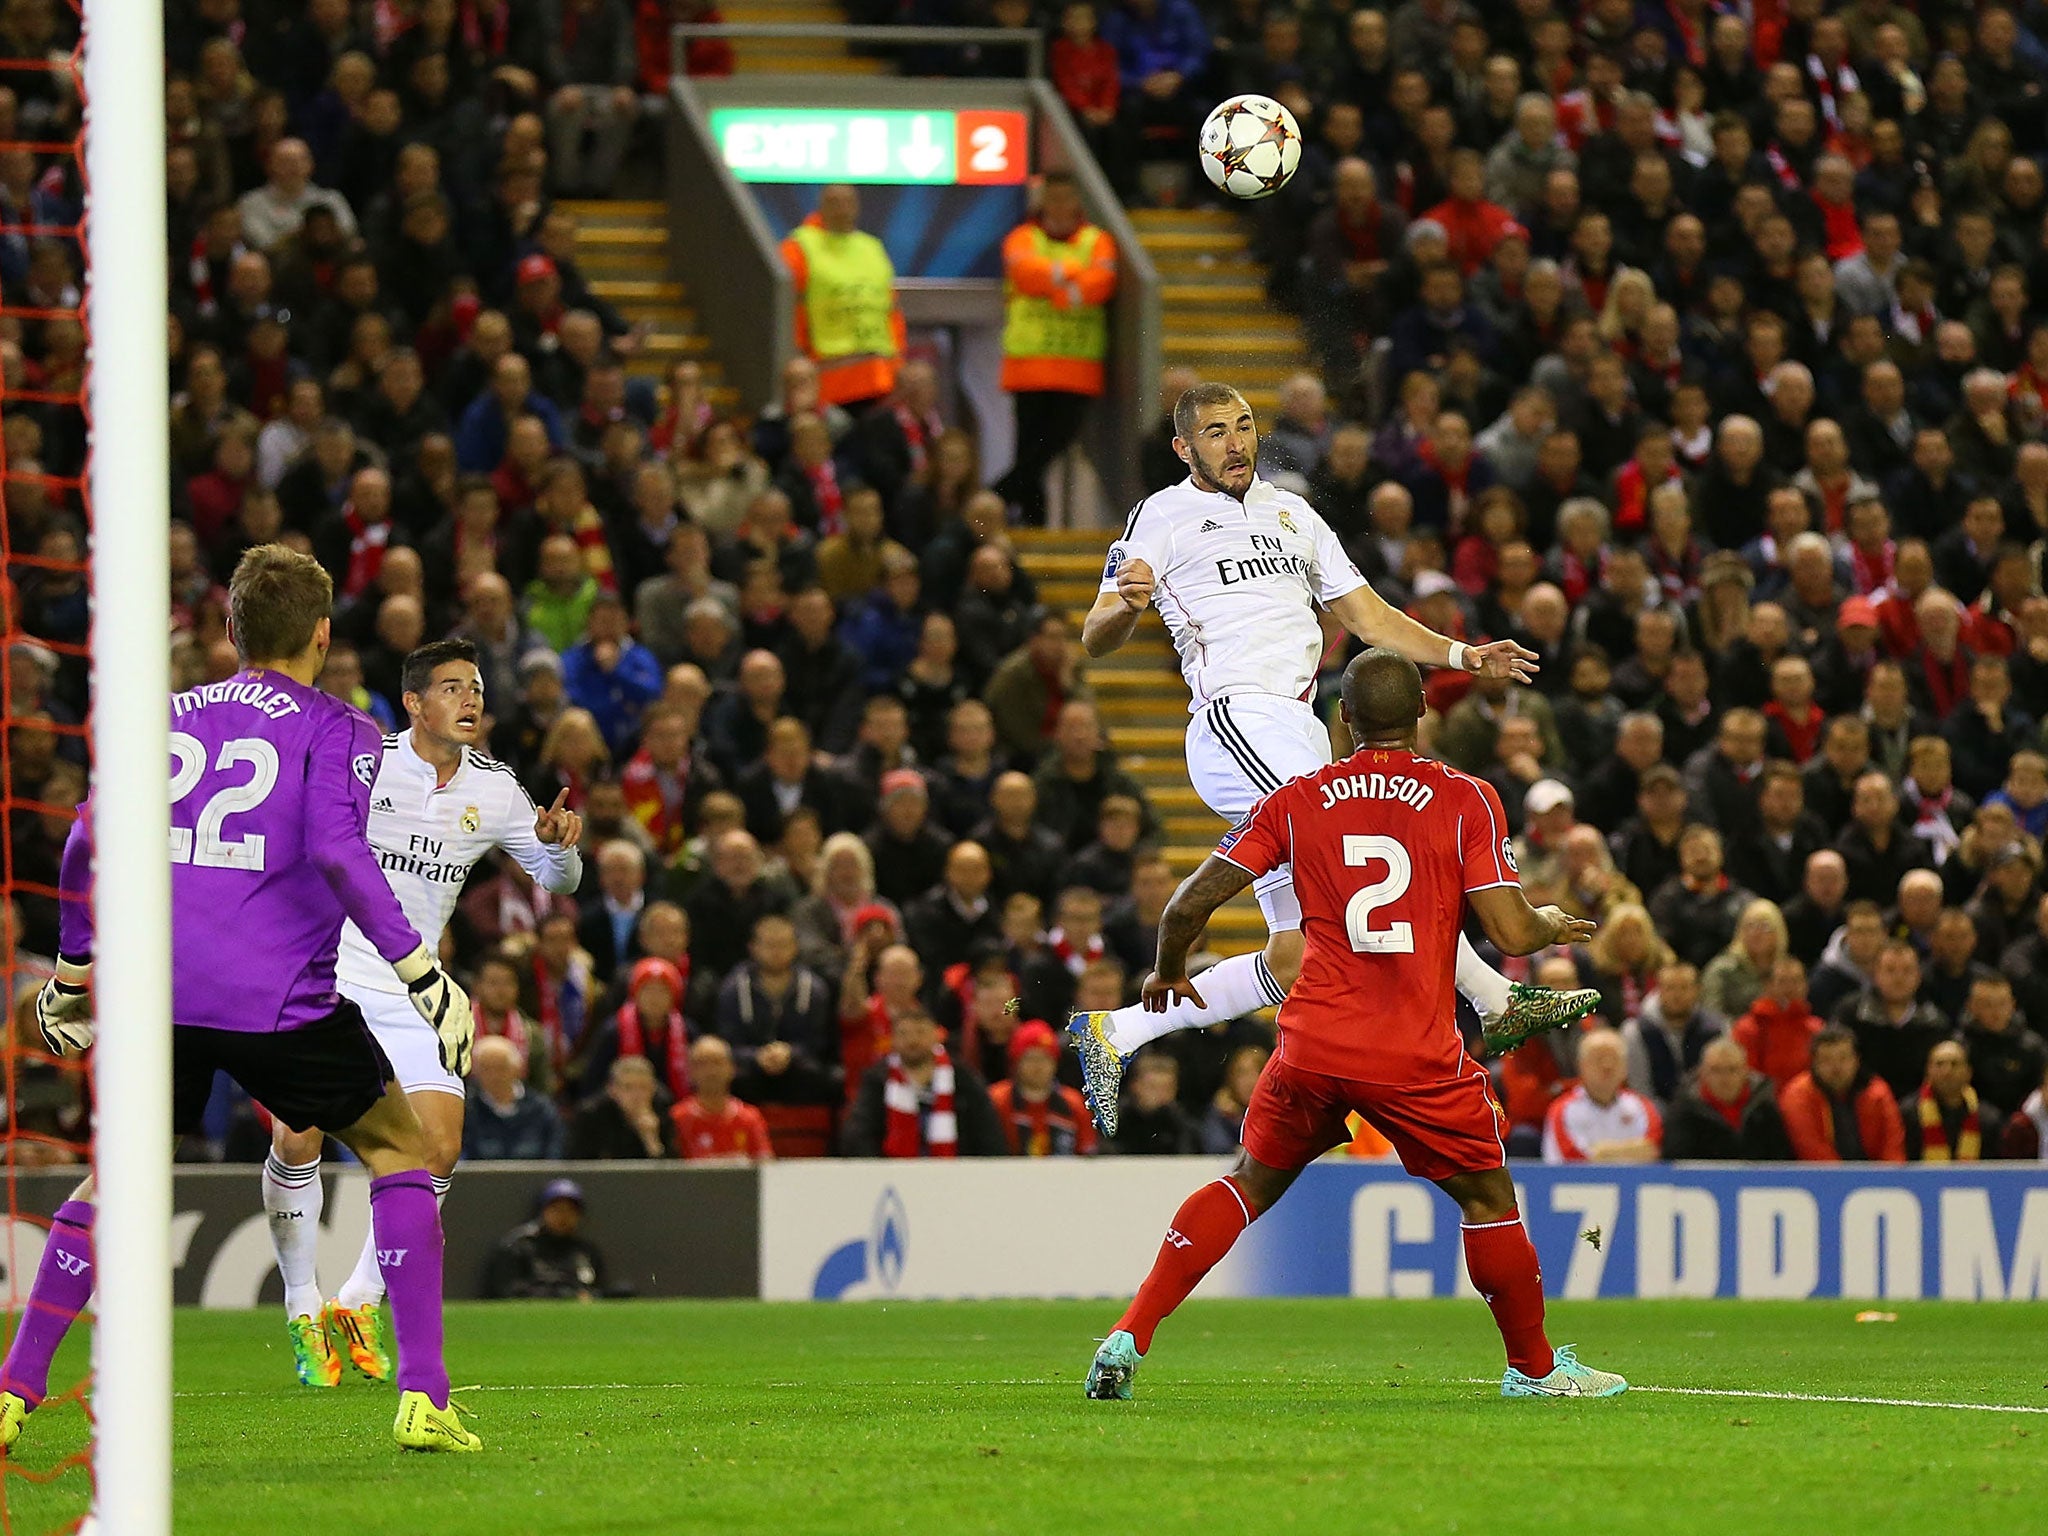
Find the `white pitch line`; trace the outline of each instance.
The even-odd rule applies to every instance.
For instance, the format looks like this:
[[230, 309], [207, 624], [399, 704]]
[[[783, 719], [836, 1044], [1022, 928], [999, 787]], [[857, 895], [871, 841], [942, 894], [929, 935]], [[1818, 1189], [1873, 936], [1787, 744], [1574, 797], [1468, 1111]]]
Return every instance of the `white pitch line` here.
[[[1831, 1395], [1746, 1389], [1718, 1389], [1644, 1385], [1631, 1383], [1629, 1393], [1634, 1393], [1833, 1404], [1879, 1406], [1925, 1409], [2037, 1415], [2048, 1414], [2048, 1406], [2013, 1405], [1905, 1399], [1852, 1395]], [[1496, 1378], [1467, 1378], [1468, 1382], [1477, 1385], [1494, 1385]]]
[[[452, 1390], [458, 1397], [477, 1392], [560, 1392], [617, 1391], [652, 1392], [698, 1390], [708, 1385], [703, 1382], [619, 1382], [611, 1383], [536, 1383], [459, 1386]], [[898, 1388], [1047, 1386], [1065, 1384], [1068, 1378], [1019, 1378], [988, 1380], [950, 1378], [939, 1380], [894, 1380], [866, 1384]], [[176, 1391], [173, 1396], [180, 1399], [204, 1399], [268, 1397], [274, 1394], [264, 1389], [237, 1389], [216, 1391]], [[752, 1382], [755, 1387], [777, 1390], [817, 1390], [818, 1383], [793, 1381]]]

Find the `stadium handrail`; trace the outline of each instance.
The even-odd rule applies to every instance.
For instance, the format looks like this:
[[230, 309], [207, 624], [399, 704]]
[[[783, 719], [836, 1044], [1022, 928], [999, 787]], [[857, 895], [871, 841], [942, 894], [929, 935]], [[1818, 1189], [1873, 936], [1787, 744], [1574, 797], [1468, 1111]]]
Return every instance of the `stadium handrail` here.
[[751, 411], [777, 396], [781, 367], [795, 349], [794, 284], [780, 256], [778, 241], [757, 204], [720, 157], [703, 100], [687, 74], [679, 68], [671, 74], [665, 161], [665, 203], [669, 231], [668, 260], [671, 276], [687, 284], [695, 296], [698, 322], [746, 407]]

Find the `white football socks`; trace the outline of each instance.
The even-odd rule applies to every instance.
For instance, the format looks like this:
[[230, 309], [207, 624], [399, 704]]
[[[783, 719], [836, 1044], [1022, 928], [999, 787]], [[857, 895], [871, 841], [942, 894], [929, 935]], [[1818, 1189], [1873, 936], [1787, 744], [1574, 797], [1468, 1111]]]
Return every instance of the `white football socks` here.
[[[335, 1295], [338, 1305], [352, 1309], [379, 1305], [387, 1292], [377, 1255], [374, 1222], [353, 1271]], [[431, 1179], [438, 1207], [444, 1203], [453, 1179], [435, 1176]]]
[[316, 1273], [317, 1251], [324, 1196], [319, 1157], [305, 1165], [284, 1164], [274, 1151], [266, 1158], [261, 1176], [262, 1197], [273, 1248], [285, 1288], [284, 1302], [287, 1318], [305, 1316], [317, 1319], [323, 1306]]
[[1148, 1012], [1139, 1004], [1115, 1010], [1111, 1016], [1110, 1042], [1120, 1055], [1128, 1056], [1143, 1045], [1172, 1032], [1230, 1020], [1284, 1002], [1285, 994], [1272, 976], [1261, 953], [1226, 958], [1201, 973], [1193, 983], [1207, 1005], [1203, 1007], [1176, 999], [1161, 1013]]
[[[1162, 1013], [1147, 1012], [1141, 1005], [1131, 1005], [1111, 1013], [1110, 1043], [1123, 1057], [1169, 1033], [1233, 1019], [1283, 1002], [1285, 997], [1260, 954], [1233, 956], [1204, 971], [1194, 982], [1207, 1006], [1176, 1000]], [[1458, 942], [1455, 984], [1483, 1016], [1501, 1013], [1509, 1006], [1509, 980], [1482, 960], [1462, 933]]]
[[1484, 962], [1473, 948], [1468, 938], [1461, 931], [1458, 941], [1454, 981], [1457, 990], [1470, 1000], [1482, 1018], [1505, 1012], [1510, 1000], [1510, 982], [1506, 977]]

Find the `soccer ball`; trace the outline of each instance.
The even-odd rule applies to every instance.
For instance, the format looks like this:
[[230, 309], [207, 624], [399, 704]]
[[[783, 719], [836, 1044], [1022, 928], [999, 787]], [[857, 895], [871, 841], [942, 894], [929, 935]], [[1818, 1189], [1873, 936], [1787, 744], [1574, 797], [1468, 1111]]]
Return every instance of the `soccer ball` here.
[[1247, 94], [1227, 99], [1213, 110], [1204, 123], [1198, 141], [1198, 155], [1205, 174], [1213, 185], [1234, 197], [1249, 200], [1267, 197], [1285, 185], [1299, 165], [1303, 142], [1297, 121], [1287, 108], [1267, 95]]

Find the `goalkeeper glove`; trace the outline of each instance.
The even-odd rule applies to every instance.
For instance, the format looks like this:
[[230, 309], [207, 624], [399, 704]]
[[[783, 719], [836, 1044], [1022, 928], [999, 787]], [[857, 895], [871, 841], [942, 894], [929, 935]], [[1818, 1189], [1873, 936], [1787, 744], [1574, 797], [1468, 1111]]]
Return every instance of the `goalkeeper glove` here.
[[474, 1024], [470, 1001], [422, 946], [393, 965], [398, 977], [407, 984], [411, 1004], [437, 1036], [440, 1058], [445, 1069], [457, 1077], [466, 1077], [470, 1069]]
[[48, 1051], [60, 1057], [78, 1055], [90, 1048], [94, 1039], [90, 991], [91, 962], [77, 963], [59, 957], [55, 973], [37, 994], [36, 1013], [38, 1026]]

